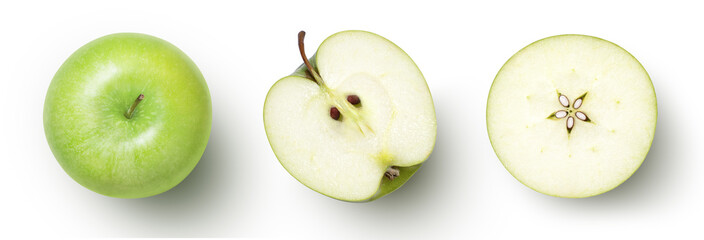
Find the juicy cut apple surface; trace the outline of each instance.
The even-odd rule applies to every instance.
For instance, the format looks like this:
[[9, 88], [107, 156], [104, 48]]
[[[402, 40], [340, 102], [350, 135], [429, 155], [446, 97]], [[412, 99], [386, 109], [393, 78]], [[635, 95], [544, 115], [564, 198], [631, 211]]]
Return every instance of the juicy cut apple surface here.
[[[303, 74], [295, 74], [279, 80], [269, 91], [264, 108], [264, 122], [268, 138], [276, 156], [289, 173], [311, 189], [334, 198], [350, 201], [359, 201], [373, 198], [383, 188], [382, 179], [390, 167], [401, 167], [401, 176], [393, 181], [405, 181], [417, 168], [432, 152], [436, 135], [436, 122], [433, 101], [423, 75], [412, 60], [403, 50], [384, 38], [368, 32], [358, 31], [347, 31], [333, 35], [324, 41], [311, 61], [323, 80], [319, 83]], [[350, 103], [346, 98], [350, 95], [357, 95], [361, 101], [358, 105]], [[339, 110], [340, 117], [336, 120], [329, 114], [333, 107]]]
[[522, 183], [539, 192], [554, 196], [575, 198], [592, 196], [611, 190], [629, 178], [638, 168], [646, 157], [654, 137], [657, 115], [657, 106], [654, 88], [646, 71], [636, 59], [621, 47], [602, 39], [580, 35], [561, 35], [540, 40], [519, 51], [506, 63], [497, 75], [488, 98], [487, 111], [488, 133], [497, 156], [509, 172]]

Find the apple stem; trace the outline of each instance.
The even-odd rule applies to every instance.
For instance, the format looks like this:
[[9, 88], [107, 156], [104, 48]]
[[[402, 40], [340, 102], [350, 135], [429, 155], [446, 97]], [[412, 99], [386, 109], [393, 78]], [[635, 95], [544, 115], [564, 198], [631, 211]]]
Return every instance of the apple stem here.
[[145, 97], [143, 94], [140, 94], [135, 101], [127, 111], [124, 115], [127, 119], [131, 119], [135, 110], [137, 106]]
[[320, 85], [321, 84], [323, 83], [322, 79], [318, 74], [313, 68], [308, 59], [305, 53], [304, 43], [305, 31], [300, 31], [298, 35], [298, 43], [300, 54], [303, 59], [304, 63], [307, 67], [309, 72], [313, 77], [313, 81]]

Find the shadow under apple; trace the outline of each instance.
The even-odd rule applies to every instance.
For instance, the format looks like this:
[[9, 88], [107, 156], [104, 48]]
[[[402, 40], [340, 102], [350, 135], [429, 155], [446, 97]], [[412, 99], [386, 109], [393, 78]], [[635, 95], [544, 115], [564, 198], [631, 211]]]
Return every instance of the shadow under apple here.
[[229, 199], [227, 189], [237, 189], [241, 187], [231, 178], [248, 170], [233, 165], [238, 161], [230, 161], [232, 157], [227, 157], [228, 153], [236, 144], [229, 144], [234, 140], [229, 137], [227, 132], [221, 130], [223, 126], [239, 126], [235, 124], [227, 124], [230, 120], [219, 119], [214, 113], [212, 129], [208, 144], [202, 158], [192, 172], [180, 184], [168, 191], [155, 196], [139, 199], [116, 199], [110, 198], [113, 206], [122, 209], [122, 228], [129, 227], [123, 231], [118, 231], [116, 235], [122, 237], [136, 236], [143, 237], [182, 237], [193, 236], [204, 237], [203, 229], [214, 228], [213, 224], [221, 220], [223, 210], [238, 206], [238, 204], [225, 202], [224, 199]]
[[[322, 218], [332, 218], [341, 225], [335, 232], [344, 235], [366, 238], [363, 232], [375, 232], [374, 238], [381, 237], [398, 237], [398, 231], [402, 229], [409, 230], [426, 227], [428, 222], [442, 223], [444, 218], [460, 208], [436, 207], [440, 206], [462, 206], [473, 203], [471, 199], [463, 199], [464, 191], [472, 189], [481, 182], [468, 180], [473, 177], [467, 174], [468, 165], [474, 165], [473, 160], [464, 159], [463, 155], [456, 152], [474, 144], [465, 141], [459, 142], [455, 139], [467, 139], [464, 132], [450, 127], [476, 123], [468, 123], [467, 118], [458, 117], [458, 113], [449, 108], [436, 108], [436, 114], [438, 125], [436, 141], [433, 152], [420, 169], [401, 187], [395, 191], [375, 201], [364, 203], [354, 203], [335, 200], [325, 196], [312, 196], [310, 201], [315, 201], [316, 211], [333, 212], [318, 215]], [[443, 98], [441, 94], [435, 97], [436, 106], [443, 106], [443, 103], [452, 103], [451, 99]], [[356, 223], [355, 227], [346, 228], [342, 225]]]
[[674, 196], [669, 191], [671, 190], [677, 175], [687, 158], [684, 153], [684, 149], [680, 142], [684, 133], [680, 128], [681, 124], [676, 117], [674, 106], [663, 95], [659, 95], [658, 108], [658, 120], [654, 139], [647, 157], [637, 171], [627, 180], [619, 186], [612, 190], [603, 194], [583, 199], [564, 199], [546, 196], [551, 204], [564, 207], [587, 207], [590, 211], [599, 209], [607, 211], [618, 209], [642, 209], [649, 206], [660, 205], [669, 196]]

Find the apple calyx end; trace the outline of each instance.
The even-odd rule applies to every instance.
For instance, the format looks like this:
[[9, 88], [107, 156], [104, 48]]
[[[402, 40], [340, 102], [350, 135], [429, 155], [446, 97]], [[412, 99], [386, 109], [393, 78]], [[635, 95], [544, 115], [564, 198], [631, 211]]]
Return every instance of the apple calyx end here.
[[400, 176], [400, 170], [395, 166], [389, 166], [384, 174], [385, 177], [392, 181], [396, 178]]

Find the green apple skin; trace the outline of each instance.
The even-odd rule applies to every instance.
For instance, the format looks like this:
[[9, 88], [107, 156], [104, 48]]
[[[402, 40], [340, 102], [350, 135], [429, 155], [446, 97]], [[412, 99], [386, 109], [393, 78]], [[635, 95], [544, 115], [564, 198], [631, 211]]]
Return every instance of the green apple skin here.
[[[81, 47], [66, 60], [55, 75], [47, 92], [44, 107], [44, 129], [49, 146], [60, 165], [74, 180], [88, 189], [107, 196], [122, 198], [138, 198], [152, 196], [169, 190], [182, 181], [194, 168], [204, 152], [210, 135], [212, 116], [210, 93], [203, 76], [193, 61], [175, 46], [161, 39], [148, 35], [133, 33], [118, 33], [99, 38]], [[145, 95], [129, 119], [124, 115], [140, 94]]]

